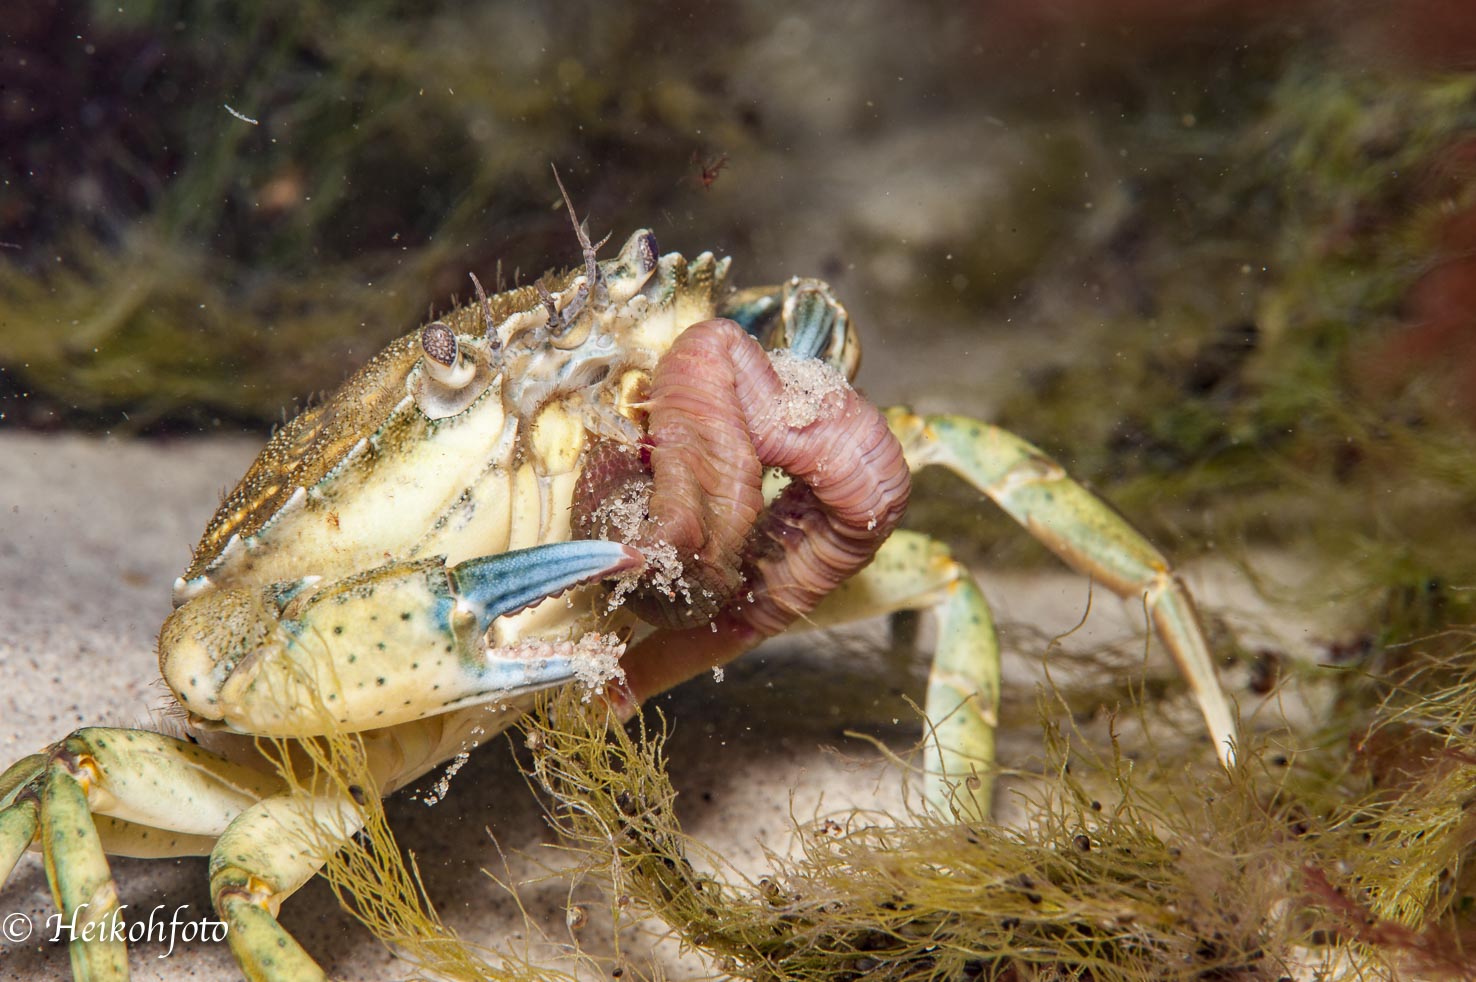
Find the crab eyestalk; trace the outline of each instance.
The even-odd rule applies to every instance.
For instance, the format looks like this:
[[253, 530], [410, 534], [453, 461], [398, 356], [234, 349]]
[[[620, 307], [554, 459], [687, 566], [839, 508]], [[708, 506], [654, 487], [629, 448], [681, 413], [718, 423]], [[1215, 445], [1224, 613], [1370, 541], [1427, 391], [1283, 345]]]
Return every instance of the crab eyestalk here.
[[436, 321], [421, 327], [420, 342], [424, 358], [423, 363], [428, 375], [439, 384], [452, 389], [461, 389], [470, 383], [475, 374], [475, 364], [463, 355], [455, 333], [444, 322]]
[[435, 419], [455, 415], [465, 410], [489, 384], [493, 373], [487, 362], [487, 355], [476, 350], [480, 344], [474, 339], [463, 340], [443, 321], [434, 321], [421, 328], [419, 334], [421, 376], [413, 387], [417, 403], [428, 417]]
[[659, 253], [656, 238], [649, 229], [641, 229], [631, 235], [624, 244], [616, 257], [602, 264], [604, 268], [603, 275], [611, 301], [619, 303], [626, 302], [641, 290], [659, 264]]

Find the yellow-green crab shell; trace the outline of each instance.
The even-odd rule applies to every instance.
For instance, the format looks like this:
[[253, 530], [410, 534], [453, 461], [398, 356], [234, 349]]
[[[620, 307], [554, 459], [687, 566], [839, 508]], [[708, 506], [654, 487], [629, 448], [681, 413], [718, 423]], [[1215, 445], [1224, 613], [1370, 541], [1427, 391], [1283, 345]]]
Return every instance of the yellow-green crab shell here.
[[[399, 658], [416, 632], [438, 637], [444, 632], [424, 577], [385, 564], [427, 563], [446, 566], [569, 539], [570, 500], [586, 442], [592, 433], [639, 439], [630, 395], [683, 326], [714, 314], [727, 266], [706, 253], [690, 264], [678, 254], [657, 258], [653, 235], [641, 230], [598, 273], [605, 296], [596, 301], [584, 273], [564, 274], [469, 305], [391, 344], [344, 384], [330, 400], [299, 415], [276, 434], [212, 519], [188, 569], [175, 585], [176, 610], [160, 636], [161, 671], [183, 706], [205, 726], [215, 721], [242, 733], [301, 736], [322, 732], [323, 720], [272, 699], [253, 713], [219, 702], [243, 687], [222, 691], [222, 668], [238, 649], [261, 650], [256, 636], [222, 647], [217, 625], [240, 622], [267, 592], [288, 614], [303, 605], [299, 592], [323, 605], [325, 584], [335, 584], [331, 615], [315, 618], [312, 628], [335, 647], [336, 680], [314, 679], [323, 700], [351, 699], [361, 684], [376, 707], [365, 716], [335, 711], [333, 723], [352, 730], [378, 727], [443, 712], [469, 697], [427, 698], [424, 693], [447, 692], [443, 658]], [[592, 630], [628, 629], [628, 617], [599, 608], [595, 588], [490, 623], [489, 648], [509, 648], [526, 639], [575, 641]]]

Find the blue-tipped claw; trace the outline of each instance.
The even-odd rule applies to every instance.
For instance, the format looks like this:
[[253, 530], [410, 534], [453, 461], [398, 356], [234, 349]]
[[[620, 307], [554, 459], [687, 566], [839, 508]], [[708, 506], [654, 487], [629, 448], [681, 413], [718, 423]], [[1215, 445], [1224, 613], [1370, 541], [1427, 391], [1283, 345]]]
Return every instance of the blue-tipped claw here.
[[796, 356], [814, 359], [825, 359], [835, 345], [838, 331], [844, 331], [844, 325], [840, 323], [836, 305], [822, 288], [802, 284], [788, 291], [785, 299], [786, 317], [789, 333], [789, 350]]
[[512, 614], [582, 584], [640, 567], [644, 561], [640, 553], [631, 547], [620, 543], [598, 540], [581, 540], [548, 544], [469, 560], [447, 570], [460, 606], [477, 614], [479, 631], [485, 631], [496, 618]]

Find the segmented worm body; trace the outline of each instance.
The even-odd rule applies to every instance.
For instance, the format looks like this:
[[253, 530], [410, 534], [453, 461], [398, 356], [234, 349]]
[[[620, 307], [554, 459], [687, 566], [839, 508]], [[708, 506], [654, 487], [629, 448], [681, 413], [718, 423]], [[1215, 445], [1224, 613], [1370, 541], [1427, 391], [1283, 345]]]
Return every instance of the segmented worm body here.
[[[618, 537], [651, 553], [672, 549], [681, 564], [685, 591], [667, 587], [637, 591], [630, 601], [649, 621], [672, 628], [633, 648], [624, 661], [632, 697], [637, 700], [730, 659], [808, 612], [833, 588], [866, 565], [901, 519], [911, 483], [901, 447], [879, 412], [839, 378], [800, 414], [769, 354], [735, 322], [715, 318], [689, 327], [657, 364], [648, 399], [648, 453], [609, 448], [592, 452], [575, 499], [575, 525], [592, 535], [601, 504], [635, 490], [649, 493], [643, 519]], [[781, 468], [793, 481], [768, 508], [762, 499], [762, 480], [765, 467]]]

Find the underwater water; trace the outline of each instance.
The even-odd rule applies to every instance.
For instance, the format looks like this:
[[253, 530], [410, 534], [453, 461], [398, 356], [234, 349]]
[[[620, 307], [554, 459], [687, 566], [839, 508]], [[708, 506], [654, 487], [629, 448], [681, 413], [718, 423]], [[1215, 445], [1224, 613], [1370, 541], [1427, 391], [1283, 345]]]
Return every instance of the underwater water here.
[[[997, 814], [1026, 827], [1062, 758], [1113, 784], [1112, 735], [1154, 793], [1193, 798], [1198, 779], [1282, 818], [1302, 807], [1314, 827], [1368, 827], [1371, 856], [1439, 836], [1407, 883], [1363, 880], [1339, 846], [1241, 859], [1309, 913], [1293, 925], [1269, 907], [1232, 930], [1200, 912], [1181, 932], [1232, 932], [1174, 970], [1239, 978], [1299, 976], [1342, 939], [1416, 977], [1444, 977], [1471, 930], [1470, 831], [1459, 807], [1472, 781], [1466, 625], [1472, 624], [1476, 266], [1472, 266], [1476, 16], [1440, 0], [1385, 11], [1365, 5], [1072, 0], [1032, 12], [1004, 2], [814, 7], [749, 3], [395, 5], [47, 3], [7, 13], [0, 51], [0, 766], [88, 724], [145, 725], [168, 710], [154, 643], [199, 532], [275, 427], [331, 390], [394, 338], [472, 298], [470, 281], [517, 285], [581, 260], [551, 167], [608, 258], [633, 229], [652, 228], [662, 251], [728, 256], [739, 287], [823, 277], [843, 301], [863, 343], [859, 388], [871, 402], [994, 420], [1048, 452], [1184, 567], [1259, 770], [1224, 787], [1182, 681], [1148, 632], [1143, 608], [1067, 571], [970, 485], [930, 471], [918, 477], [905, 527], [936, 536], [976, 572], [1000, 623], [1005, 652]], [[796, 858], [857, 807], [905, 816], [917, 787], [857, 732], [904, 756], [915, 746], [933, 632], [926, 620], [783, 640], [655, 701], [673, 727], [664, 762], [682, 829], [746, 875], [779, 877], [765, 847]], [[472, 756], [434, 808], [421, 801], [440, 771], [385, 806], [445, 923], [470, 942], [526, 950], [533, 963], [580, 972], [573, 948], [630, 977], [797, 977], [733, 949], [685, 950], [601, 873], [554, 875], [572, 865], [523, 772], [531, 755], [500, 742]], [[283, 906], [282, 923], [335, 976], [366, 979], [410, 974], [316, 879]], [[0, 915], [23, 913], [37, 935], [0, 946], [0, 976], [67, 978], [66, 946], [40, 936], [53, 905], [40, 859], [29, 855], [0, 894]], [[118, 860], [112, 870], [133, 915], [161, 904], [212, 917], [204, 860]], [[133, 945], [137, 978], [235, 977], [227, 945], [194, 940], [167, 956], [152, 941]], [[1018, 910], [952, 943], [968, 972], [1025, 972], [969, 953]], [[851, 935], [834, 968], [809, 977], [860, 977], [883, 970]], [[1106, 978], [1121, 952], [1084, 927], [1091, 954], [1073, 969]], [[1379, 825], [1414, 791], [1439, 819], [1421, 827]], [[1291, 862], [1321, 869], [1353, 899], [1341, 907], [1322, 879], [1282, 877]], [[1083, 742], [1061, 758], [1043, 734], [1043, 716]], [[891, 965], [895, 979], [945, 971], [938, 959]], [[1216, 814], [1216, 832], [1289, 827]], [[1185, 811], [1164, 824], [1184, 839], [1207, 834]], [[1347, 926], [1371, 910], [1379, 931]]]

